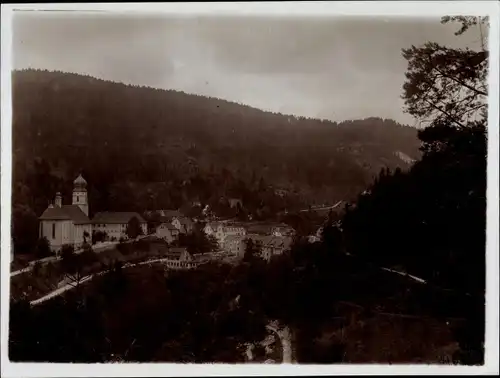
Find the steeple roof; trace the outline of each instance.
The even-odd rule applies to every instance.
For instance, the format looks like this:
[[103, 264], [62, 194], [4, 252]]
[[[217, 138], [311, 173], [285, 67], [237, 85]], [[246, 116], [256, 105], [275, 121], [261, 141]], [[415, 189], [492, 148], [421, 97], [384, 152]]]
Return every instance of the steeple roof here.
[[86, 188], [87, 184], [86, 180], [83, 178], [81, 174], [74, 180], [74, 187], [77, 188]]

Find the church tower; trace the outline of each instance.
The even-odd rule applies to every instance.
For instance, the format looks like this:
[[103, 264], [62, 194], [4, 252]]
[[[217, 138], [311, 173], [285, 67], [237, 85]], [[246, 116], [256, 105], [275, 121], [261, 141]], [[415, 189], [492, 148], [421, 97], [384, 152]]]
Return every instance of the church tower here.
[[72, 205], [78, 205], [83, 212], [88, 216], [89, 214], [88, 200], [87, 191], [86, 186], [87, 188], [87, 183], [85, 179], [80, 175], [74, 180], [74, 186], [72, 200]]

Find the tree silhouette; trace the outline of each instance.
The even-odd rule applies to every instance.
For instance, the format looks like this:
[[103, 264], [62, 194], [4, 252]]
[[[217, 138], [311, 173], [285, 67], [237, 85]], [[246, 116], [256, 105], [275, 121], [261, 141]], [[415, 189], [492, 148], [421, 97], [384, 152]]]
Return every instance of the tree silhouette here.
[[260, 257], [262, 249], [261, 245], [259, 241], [255, 241], [251, 238], [247, 238], [246, 240], [245, 238], [245, 249], [244, 254], [243, 261], [248, 262], [250, 262]]
[[139, 220], [137, 217], [133, 216], [129, 221], [126, 229], [126, 233], [129, 238], [134, 239], [143, 234], [143, 231]]
[[[484, 50], [475, 51], [468, 48], [464, 49], [449, 48], [433, 42], [428, 42], [421, 47], [412, 46], [408, 49], [403, 49], [403, 56], [408, 62], [408, 68], [403, 97], [407, 112], [423, 122], [432, 126], [447, 125], [460, 128], [468, 127], [468, 122], [486, 120], [487, 96], [488, 51]], [[472, 24], [485, 25], [488, 19], [480, 18], [456, 18], [444, 17], [442, 22], [459, 21], [464, 23], [458, 34], [463, 34]]]
[[96, 261], [96, 256], [89, 244], [87, 243], [82, 253], [75, 253], [73, 245], [64, 245], [61, 250], [61, 264], [62, 272], [68, 284], [74, 286], [78, 296], [80, 293], [80, 284], [82, 280], [87, 274], [92, 263]]
[[[391, 267], [399, 266], [408, 272], [424, 278], [433, 284], [455, 291], [469, 308], [461, 314], [467, 320], [457, 333], [461, 346], [463, 363], [480, 363], [484, 355], [484, 316], [486, 209], [486, 131], [487, 127], [486, 108], [486, 78], [489, 52], [447, 48], [430, 42], [422, 46], [403, 50], [403, 55], [408, 61], [407, 81], [403, 89], [407, 112], [417, 118], [425, 118], [429, 126], [419, 132], [424, 156], [407, 173], [383, 171], [364, 196], [359, 197], [355, 208], [347, 210], [342, 222], [348, 251], [379, 265]], [[472, 25], [484, 23], [483, 19], [458, 19], [444, 18], [443, 22], [458, 21], [463, 23], [458, 35]]]
[[202, 254], [216, 251], [218, 249], [218, 245], [217, 241], [213, 235], [206, 235], [203, 230], [195, 229], [191, 233], [187, 234], [180, 234], [177, 244], [182, 247], [186, 247], [189, 253], [194, 254]]
[[36, 248], [36, 252], [37, 258], [42, 258], [47, 257], [52, 255], [52, 252], [50, 248], [50, 244], [47, 238], [43, 237], [38, 240]]

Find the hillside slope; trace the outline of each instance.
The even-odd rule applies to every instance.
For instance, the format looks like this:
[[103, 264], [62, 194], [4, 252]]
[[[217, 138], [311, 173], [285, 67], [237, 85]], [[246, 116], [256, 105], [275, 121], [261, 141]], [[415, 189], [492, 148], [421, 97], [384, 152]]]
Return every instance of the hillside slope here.
[[[84, 171], [92, 188], [100, 192], [113, 190], [110, 186], [128, 183], [135, 192], [149, 188], [149, 197], [159, 183], [184, 183], [194, 176], [229, 175], [248, 184], [261, 178], [269, 185], [290, 190], [309, 203], [353, 197], [369, 183], [382, 167], [406, 167], [407, 163], [398, 156], [402, 154], [418, 160], [418, 141], [415, 129], [399, 125], [393, 121], [375, 118], [337, 123], [271, 113], [227, 101], [171, 91], [125, 85], [74, 74], [33, 70], [13, 72], [13, 131], [14, 181], [25, 191], [36, 165], [48, 165], [46, 171], [66, 182], [80, 171]], [[197, 197], [205, 200], [214, 194], [229, 195], [226, 185], [217, 185], [203, 192], [199, 187], [183, 191], [178, 200]], [[93, 198], [96, 208], [112, 208], [118, 206], [111, 193], [106, 199]]]

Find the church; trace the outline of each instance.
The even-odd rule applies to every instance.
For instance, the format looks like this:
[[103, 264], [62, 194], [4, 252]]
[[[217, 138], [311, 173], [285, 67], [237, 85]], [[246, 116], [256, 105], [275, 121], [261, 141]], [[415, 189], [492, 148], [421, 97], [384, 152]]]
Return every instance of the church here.
[[86, 187], [87, 183], [83, 177], [79, 175], [74, 182], [71, 205], [63, 205], [61, 193], [56, 193], [54, 204], [50, 204], [40, 217], [39, 231], [40, 237], [45, 237], [48, 239], [51, 249], [55, 252], [59, 251], [63, 245], [68, 244], [74, 245], [75, 249], [81, 247], [85, 240], [89, 241], [92, 233], [92, 225], [89, 216], [89, 211], [87, 191]]
[[64, 245], [68, 244], [73, 245], [75, 249], [81, 248], [85, 241], [91, 242], [92, 232], [94, 230], [104, 231], [113, 240], [117, 240], [120, 238], [127, 238], [126, 229], [129, 221], [134, 217], [138, 219], [143, 233], [146, 234], [147, 230], [147, 223], [138, 213], [130, 212], [105, 212], [97, 213], [92, 221], [89, 219], [89, 209], [87, 187], [87, 181], [80, 174], [73, 182], [72, 205], [63, 205], [62, 196], [60, 192], [56, 193], [54, 204], [50, 204], [40, 217], [39, 236], [48, 238], [51, 250], [57, 253]]

